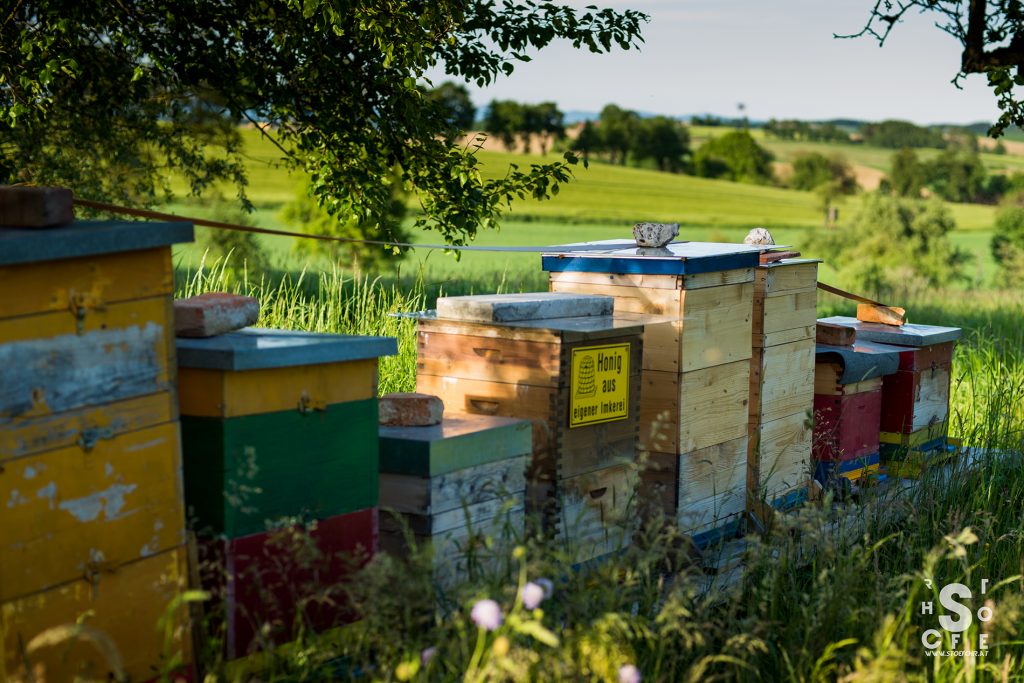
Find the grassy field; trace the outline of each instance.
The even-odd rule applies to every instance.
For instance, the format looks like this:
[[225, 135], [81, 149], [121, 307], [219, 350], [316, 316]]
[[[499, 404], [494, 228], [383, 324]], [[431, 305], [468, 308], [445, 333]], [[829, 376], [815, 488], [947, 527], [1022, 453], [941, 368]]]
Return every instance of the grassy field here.
[[[477, 235], [476, 245], [544, 245], [600, 239], [629, 238], [632, 223], [642, 220], [680, 222], [682, 240], [739, 241], [753, 225], [769, 227], [779, 243], [789, 244], [814, 257], [808, 249], [810, 235], [824, 228], [813, 193], [620, 167], [595, 162], [587, 169], [578, 167], [575, 179], [553, 199], [545, 202], [519, 201], [507, 215], [500, 230]], [[462, 279], [500, 283], [512, 289], [530, 289], [542, 282], [537, 272], [538, 256], [527, 254], [466, 253], [459, 262], [441, 251], [417, 249], [400, 265], [403, 273], [422, 274], [428, 282], [439, 283]], [[276, 150], [253, 129], [244, 130], [250, 173], [249, 195], [258, 210], [249, 219], [258, 226], [295, 230], [300, 226], [285, 225], [280, 218], [281, 207], [303, 190], [302, 179], [275, 164]], [[948, 204], [957, 226], [953, 241], [974, 256], [969, 271], [979, 283], [987, 282], [995, 269], [989, 247], [995, 207], [969, 204]], [[558, 157], [481, 151], [485, 176], [497, 177], [505, 173], [509, 163], [524, 165]], [[305, 266], [321, 269], [329, 264], [292, 257], [292, 240], [285, 238], [262, 238], [280, 269], [297, 270]], [[225, 189], [223, 202], [181, 199], [164, 207], [168, 211], [204, 217], [220, 215], [230, 202], [231, 191]], [[195, 266], [203, 254], [201, 245], [180, 248], [176, 255], [182, 267]], [[854, 196], [839, 206], [841, 219], [856, 213], [860, 199]], [[416, 231], [411, 239], [420, 244], [438, 243], [437, 235], [428, 231]], [[867, 150], [876, 155], [889, 154], [882, 150]], [[180, 195], [184, 189], [179, 182], [174, 188]], [[830, 274], [826, 263], [823, 278]]]

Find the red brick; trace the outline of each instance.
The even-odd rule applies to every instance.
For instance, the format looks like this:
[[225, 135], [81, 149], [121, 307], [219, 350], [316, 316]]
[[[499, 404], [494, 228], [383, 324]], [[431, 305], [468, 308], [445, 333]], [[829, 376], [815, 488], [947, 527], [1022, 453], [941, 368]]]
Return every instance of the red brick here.
[[390, 393], [381, 398], [379, 402], [379, 421], [381, 425], [392, 426], [427, 426], [440, 424], [443, 414], [443, 403], [439, 397], [420, 393]]
[[66, 188], [15, 186], [0, 186], [0, 227], [44, 228], [68, 224], [74, 220], [72, 191]]
[[243, 328], [253, 324], [257, 321], [259, 313], [259, 301], [252, 297], [213, 292], [174, 301], [175, 323], [175, 335], [181, 337], [210, 337]]

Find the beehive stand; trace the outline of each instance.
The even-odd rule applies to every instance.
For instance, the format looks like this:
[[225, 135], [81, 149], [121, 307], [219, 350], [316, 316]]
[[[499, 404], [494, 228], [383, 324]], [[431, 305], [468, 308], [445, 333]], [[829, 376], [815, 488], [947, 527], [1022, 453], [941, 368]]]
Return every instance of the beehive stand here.
[[755, 270], [753, 306], [753, 324], [750, 389], [748, 470], [747, 489], [749, 510], [762, 522], [766, 521], [770, 509], [787, 509], [805, 500], [811, 475], [811, 454], [818, 260], [786, 259], [773, 263], [759, 265]]
[[[380, 427], [380, 505], [382, 509], [382, 548], [401, 554], [405, 552], [406, 530], [413, 533], [416, 543], [432, 543], [435, 579], [443, 583], [451, 583], [467, 574], [472, 566], [487, 566], [496, 560], [503, 561], [511, 550], [509, 543], [523, 538], [527, 469], [532, 451], [532, 428], [528, 421], [493, 416], [448, 414], [439, 425]], [[474, 537], [509, 541], [488, 546], [472, 541]]]
[[[340, 582], [351, 563], [340, 560], [339, 554], [373, 554], [378, 542], [378, 458], [377, 411], [378, 357], [396, 353], [395, 339], [248, 328], [208, 339], [178, 339], [185, 487], [191, 522], [202, 540], [204, 584], [221, 599], [226, 623], [226, 654], [231, 659], [267, 642], [255, 640], [264, 623], [272, 625], [268, 640], [279, 642], [291, 636], [298, 603]], [[320, 630], [349, 618], [340, 596], [333, 595], [334, 608], [314, 607], [304, 613], [307, 623]], [[309, 542], [319, 551], [309, 560]]]
[[952, 356], [955, 344], [963, 332], [958, 328], [912, 324], [897, 327], [873, 323], [865, 323], [849, 317], [832, 317], [822, 321], [854, 327], [858, 340], [871, 341], [901, 347], [898, 370], [883, 378], [882, 393], [880, 448], [882, 467], [894, 476], [916, 476], [928, 461], [942, 459], [950, 452], [948, 435]]
[[[34, 637], [53, 627], [75, 623], [79, 618], [111, 639], [131, 680], [146, 681], [160, 674], [165, 643], [154, 628], [175, 595], [186, 587], [184, 508], [175, 380], [172, 301], [173, 275], [170, 244], [193, 240], [190, 223], [80, 222], [54, 228], [24, 230], [0, 228], [0, 499], [4, 504], [0, 534], [0, 680], [26, 680], [24, 648]], [[106, 679], [113, 674], [105, 657], [88, 642], [44, 648], [30, 657], [35, 680]], [[189, 629], [184, 612], [179, 612], [169, 653], [182, 652], [185, 664], [191, 661]]]
[[858, 342], [848, 346], [818, 344], [816, 348], [814, 398], [815, 422], [813, 440], [813, 451], [815, 479], [823, 485], [844, 494], [849, 485], [842, 482], [862, 482], [879, 479], [880, 445], [879, 436], [882, 411], [882, 379], [898, 371], [900, 348], [871, 342]]
[[[612, 243], [604, 253], [594, 249], [602, 243], [588, 243], [588, 251], [559, 251], [541, 256], [551, 291], [605, 295], [614, 298], [616, 315], [649, 323], [644, 328], [640, 442], [648, 460], [643, 471], [645, 497], [656, 502], [702, 545], [737, 531], [745, 508], [748, 440], [748, 415], [754, 273], [761, 248], [743, 245], [685, 242], [659, 249], [623, 248]], [[650, 323], [651, 316], [663, 316], [662, 322]]]
[[[544, 517], [548, 531], [565, 543], [579, 563], [605, 555], [629, 543], [624, 522], [634, 500], [640, 391], [641, 325], [612, 316], [611, 298], [540, 293], [439, 299], [437, 316], [419, 318], [417, 391], [441, 396], [447, 411], [525, 419], [532, 423], [532, 455], [528, 479], [528, 505]], [[553, 317], [568, 313], [583, 317]]]

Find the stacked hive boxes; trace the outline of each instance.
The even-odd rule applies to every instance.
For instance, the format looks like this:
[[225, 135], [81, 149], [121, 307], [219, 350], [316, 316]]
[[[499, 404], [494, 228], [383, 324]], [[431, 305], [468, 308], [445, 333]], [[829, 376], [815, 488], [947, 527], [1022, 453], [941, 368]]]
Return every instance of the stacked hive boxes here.
[[[640, 441], [649, 461], [644, 471], [645, 491], [702, 544], [737, 529], [745, 508], [748, 439], [747, 435], [754, 266], [759, 262], [759, 247], [691, 242], [671, 245], [663, 249], [639, 249], [610, 245], [606, 251], [593, 250], [602, 244], [591, 243], [586, 251], [570, 251], [543, 255], [543, 268], [550, 272], [550, 290], [605, 295], [615, 298], [616, 314], [647, 322], [644, 333]], [[650, 324], [652, 316], [663, 316], [664, 323]]]
[[[277, 642], [290, 636], [297, 617], [319, 630], [349, 618], [338, 604], [338, 596], [326, 593], [338, 584], [351, 564], [341, 555], [372, 554], [377, 547], [378, 449], [376, 400], [378, 357], [396, 353], [395, 339], [316, 334], [249, 328], [209, 339], [178, 339], [186, 501], [191, 520], [204, 543], [204, 583], [223, 601], [227, 656], [231, 659], [268, 643], [254, 640], [259, 634]], [[309, 603], [314, 594], [332, 599]]]
[[926, 460], [943, 456], [947, 451], [952, 356], [955, 344], [962, 334], [959, 328], [909, 324], [897, 327], [875, 323], [867, 323], [846, 317], [832, 317], [822, 321], [853, 327], [858, 340], [871, 341], [901, 347], [898, 370], [883, 378], [880, 443], [881, 461], [890, 474], [911, 476], [918, 473]]
[[814, 391], [817, 261], [805, 259], [788, 259], [758, 266], [755, 273], [753, 308], [753, 347], [750, 378], [748, 495], [750, 511], [762, 518], [767, 513], [760, 506], [765, 503], [775, 508], [786, 508], [798, 503], [806, 497], [811, 465], [812, 412]]
[[633, 499], [640, 390], [641, 326], [614, 318], [611, 298], [540, 293], [439, 299], [437, 317], [419, 319], [419, 355], [417, 391], [441, 396], [448, 411], [528, 419], [532, 424], [532, 456], [528, 478], [528, 505], [544, 514], [548, 529], [565, 541], [578, 562], [593, 559], [614, 551], [628, 540], [621, 523]]
[[[190, 638], [181, 613], [168, 651], [155, 626], [187, 578], [173, 336], [171, 244], [192, 240], [192, 225], [107, 222], [79, 222], [48, 230], [0, 230], [0, 499], [4, 509], [0, 526], [0, 680], [72, 680], [79, 674], [96, 681], [122, 673], [139, 682], [158, 677], [164, 665], [160, 654], [181, 652], [189, 662]], [[86, 640], [33, 649], [32, 640], [48, 629], [79, 621], [108, 637], [121, 658], [123, 673]]]
[[817, 345], [815, 370], [814, 399], [815, 420], [813, 446], [816, 480], [828, 487], [843, 489], [842, 480], [855, 482], [879, 475], [879, 436], [882, 411], [882, 378], [897, 371], [900, 349], [867, 341], [848, 346]]
[[[472, 540], [477, 537], [519, 539], [523, 537], [527, 469], [532, 451], [531, 425], [528, 421], [490, 416], [464, 414], [446, 416], [441, 424], [429, 426], [388, 426], [380, 428], [380, 505], [383, 510], [382, 545], [385, 549], [402, 552], [407, 529], [419, 543], [432, 542], [436, 578], [445, 582], [464, 575], [472, 568], [507, 557], [507, 543], [487, 547]], [[397, 513], [401, 519], [391, 518], [390, 511]]]

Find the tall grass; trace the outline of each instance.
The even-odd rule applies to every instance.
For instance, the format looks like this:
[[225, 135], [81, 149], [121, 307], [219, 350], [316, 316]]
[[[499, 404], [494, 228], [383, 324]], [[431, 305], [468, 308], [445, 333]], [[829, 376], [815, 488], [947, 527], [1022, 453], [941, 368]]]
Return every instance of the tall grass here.
[[[808, 506], [778, 519], [769, 535], [747, 537], [742, 574], [735, 583], [694, 571], [692, 553], [670, 524], [651, 523], [632, 529], [634, 542], [611, 560], [581, 568], [549, 541], [528, 534], [517, 538], [505, 561], [476, 572], [454, 589], [442, 590], [433, 581], [429, 552], [402, 559], [381, 554], [344, 587], [348, 600], [367, 617], [357, 624], [323, 636], [303, 632], [295, 646], [273, 652], [258, 665], [257, 680], [617, 680], [634, 664], [647, 680], [856, 681], [1024, 681], [1024, 323], [1024, 303], [1016, 293], [970, 295], [937, 293], [906, 304], [916, 322], [963, 326], [966, 332], [954, 360], [952, 432], [977, 451], [943, 468], [928, 468], [917, 483], [865, 490], [859, 500]], [[438, 293], [419, 278], [406, 282], [352, 278], [339, 272], [289, 275], [255, 281], [220, 264], [180, 275], [180, 296], [214, 289], [248, 293], [261, 299], [260, 325], [323, 332], [396, 336], [400, 354], [381, 363], [381, 391], [412, 390], [415, 384], [415, 328], [412, 320], [394, 315], [428, 308]], [[964, 636], [969, 646], [954, 647], [947, 632], [942, 649], [975, 649], [982, 633], [990, 639], [987, 656], [930, 657], [920, 639], [923, 630], [936, 627], [936, 615], [921, 614], [922, 601], [938, 602], [938, 589], [956, 580], [976, 591], [971, 610], [991, 606], [992, 621], [975, 620]], [[483, 597], [498, 601], [506, 618], [493, 632], [475, 627], [469, 611]], [[534, 611], [523, 607], [524, 583], [541, 578], [553, 580], [554, 592]], [[210, 661], [209, 680], [233, 680], [230, 667]], [[462, 290], [494, 291], [493, 282], [464, 283]], [[823, 300], [820, 315], [851, 311]], [[985, 596], [979, 596], [981, 578], [990, 580]]]

